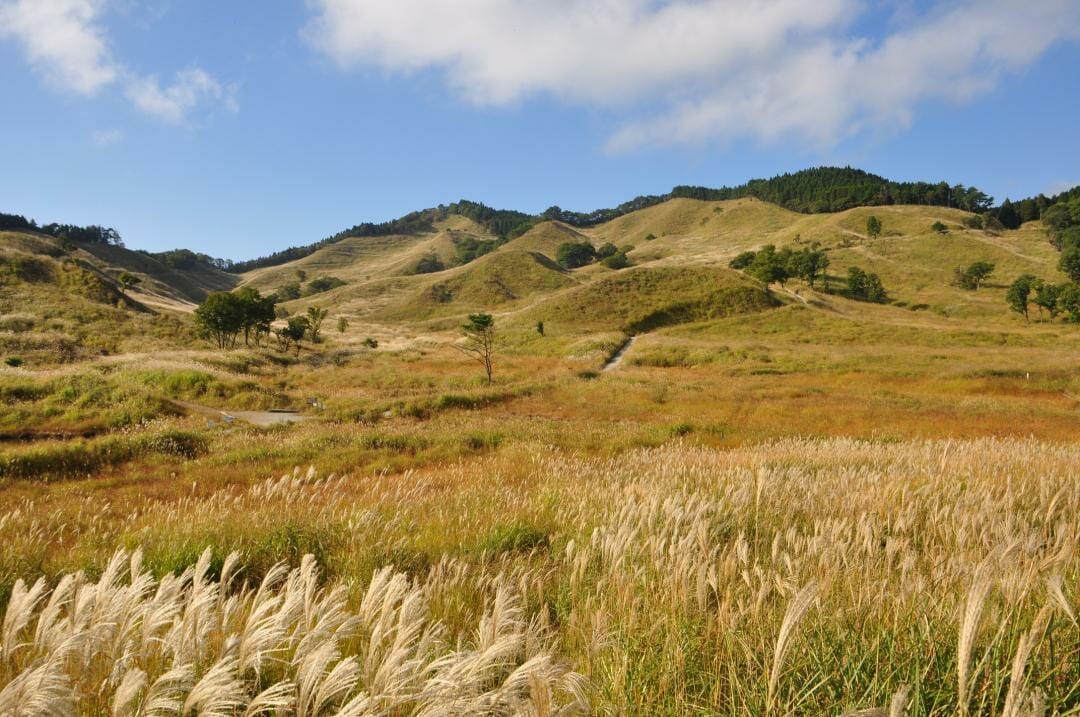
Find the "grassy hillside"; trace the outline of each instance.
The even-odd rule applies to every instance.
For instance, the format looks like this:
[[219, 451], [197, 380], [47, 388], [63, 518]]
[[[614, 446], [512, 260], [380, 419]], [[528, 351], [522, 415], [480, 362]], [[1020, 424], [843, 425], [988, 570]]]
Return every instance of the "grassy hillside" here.
[[190, 319], [158, 314], [141, 300], [149, 297], [145, 294], [123, 295], [110, 275], [96, 264], [83, 258], [81, 250], [65, 251], [54, 240], [28, 234], [0, 232], [0, 357], [28, 366], [45, 366], [79, 361], [132, 349], [144, 351], [155, 346], [181, 344], [194, 338]]
[[525, 315], [525, 321], [542, 321], [554, 327], [579, 333], [585, 330], [615, 330], [638, 333], [673, 324], [707, 320], [735, 314], [760, 311], [777, 304], [759, 285], [725, 269], [695, 268], [678, 269], [641, 267], [600, 277], [577, 289], [536, 304]]
[[499, 309], [505, 305], [565, 289], [578, 283], [573, 277], [543, 254], [517, 250], [507, 250], [484, 256], [468, 265], [446, 273], [446, 279], [437, 273], [438, 279], [426, 286], [404, 304], [384, 314], [387, 320], [424, 319], [436, 314], [472, 312]]
[[559, 222], [550, 221], [540, 223], [521, 236], [510, 241], [502, 247], [499, 251], [521, 251], [536, 252], [543, 255], [552, 260], [556, 259], [558, 247], [563, 244], [571, 242], [591, 242], [590, 236], [570, 226]]

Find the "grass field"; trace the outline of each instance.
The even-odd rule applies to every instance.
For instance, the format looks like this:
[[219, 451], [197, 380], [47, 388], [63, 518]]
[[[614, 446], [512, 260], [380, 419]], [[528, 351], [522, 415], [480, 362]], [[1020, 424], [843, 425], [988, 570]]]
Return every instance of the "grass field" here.
[[[462, 239], [493, 240], [471, 221], [453, 216], [425, 234], [344, 240], [298, 261], [235, 278], [265, 291], [332, 275], [345, 285], [283, 303], [294, 314], [315, 303], [331, 309], [322, 341], [293, 354], [258, 345], [220, 352], [198, 336], [182, 296], [225, 280], [212, 273], [173, 293], [163, 269], [123, 296], [111, 281], [115, 269], [29, 235], [0, 235], [0, 359], [19, 358], [0, 366], [0, 584], [0, 714], [222, 714], [993, 715], [1080, 714], [1080, 535], [1080, 331], [1072, 324], [1008, 312], [1004, 287], [1023, 272], [1058, 281], [1056, 254], [1037, 224], [999, 233], [965, 229], [962, 212], [932, 207], [884, 207], [806, 216], [753, 200], [706, 202], [675, 200], [581, 231], [547, 221], [470, 263], [452, 265]], [[880, 274], [890, 299], [865, 304], [797, 281], [767, 288], [726, 266], [732, 256], [767, 243], [795, 247], [816, 243], [827, 251], [834, 288], [852, 265]], [[453, 345], [465, 315], [491, 310], [498, 330], [494, 383]], [[565, 239], [632, 246], [632, 268], [562, 270], [550, 260]], [[310, 420], [292, 425], [253, 427], [217, 412], [298, 408]], [[951, 285], [953, 268], [977, 260], [995, 262], [995, 274], [976, 292]], [[432, 254], [447, 264], [441, 272], [415, 274], [416, 261]], [[617, 370], [601, 369], [631, 334], [637, 338]], [[885, 225], [881, 238], [862, 236], [870, 212]]]

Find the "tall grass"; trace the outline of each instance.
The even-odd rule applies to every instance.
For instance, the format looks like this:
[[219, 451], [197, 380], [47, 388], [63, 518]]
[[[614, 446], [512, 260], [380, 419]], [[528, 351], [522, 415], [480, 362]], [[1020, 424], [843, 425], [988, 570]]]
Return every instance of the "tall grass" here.
[[[516, 443], [463, 463], [398, 475], [322, 477], [301, 471], [249, 487], [196, 488], [169, 500], [27, 504], [0, 518], [0, 538], [9, 546], [0, 569], [13, 579], [0, 650], [0, 684], [14, 696], [30, 681], [84, 712], [106, 713], [120, 701], [142, 715], [150, 698], [195, 705], [190, 711], [237, 713], [290, 699], [286, 714], [336, 714], [353, 702], [357, 714], [557, 713], [561, 710], [614, 714], [1066, 715], [1080, 712], [1080, 627], [1077, 623], [1080, 446], [1014, 439], [888, 442], [790, 439], [722, 451], [677, 444], [597, 458]], [[323, 618], [285, 609], [299, 590], [335, 617], [320, 631]], [[124, 592], [133, 608], [74, 595]], [[109, 555], [114, 545], [144, 546], [133, 570], [131, 554]], [[97, 578], [67, 577], [80, 565]], [[316, 563], [316, 554], [327, 578], [309, 577]]]

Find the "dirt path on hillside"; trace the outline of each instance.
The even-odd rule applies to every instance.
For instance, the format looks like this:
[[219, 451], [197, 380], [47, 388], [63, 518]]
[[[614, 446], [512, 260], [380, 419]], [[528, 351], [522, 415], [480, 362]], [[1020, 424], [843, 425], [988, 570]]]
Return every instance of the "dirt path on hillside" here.
[[621, 364], [625, 355], [637, 340], [638, 336], [631, 336], [626, 341], [608, 360], [603, 367], [602, 370], [606, 372], [618, 368]]
[[173, 400], [174, 404], [188, 411], [218, 418], [226, 423], [238, 420], [257, 426], [267, 426], [296, 423], [311, 420], [312, 416], [301, 414], [295, 411], [282, 410], [274, 411], [241, 411], [223, 410], [184, 401]]

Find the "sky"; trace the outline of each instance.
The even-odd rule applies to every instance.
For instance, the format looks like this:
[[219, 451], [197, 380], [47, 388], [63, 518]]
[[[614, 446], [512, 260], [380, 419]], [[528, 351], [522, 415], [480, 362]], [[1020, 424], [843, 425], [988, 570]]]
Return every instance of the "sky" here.
[[1061, 191], [1080, 182], [1080, 0], [338, 0], [0, 0], [0, 211], [56, 222], [113, 226], [131, 247], [157, 251], [180, 247], [238, 260], [315, 241], [363, 221], [384, 221], [410, 211], [467, 198], [496, 207], [538, 212], [552, 205], [584, 212], [684, 184], [721, 186], [818, 165], [852, 165], [898, 180], [945, 181], [977, 186], [999, 200]]

